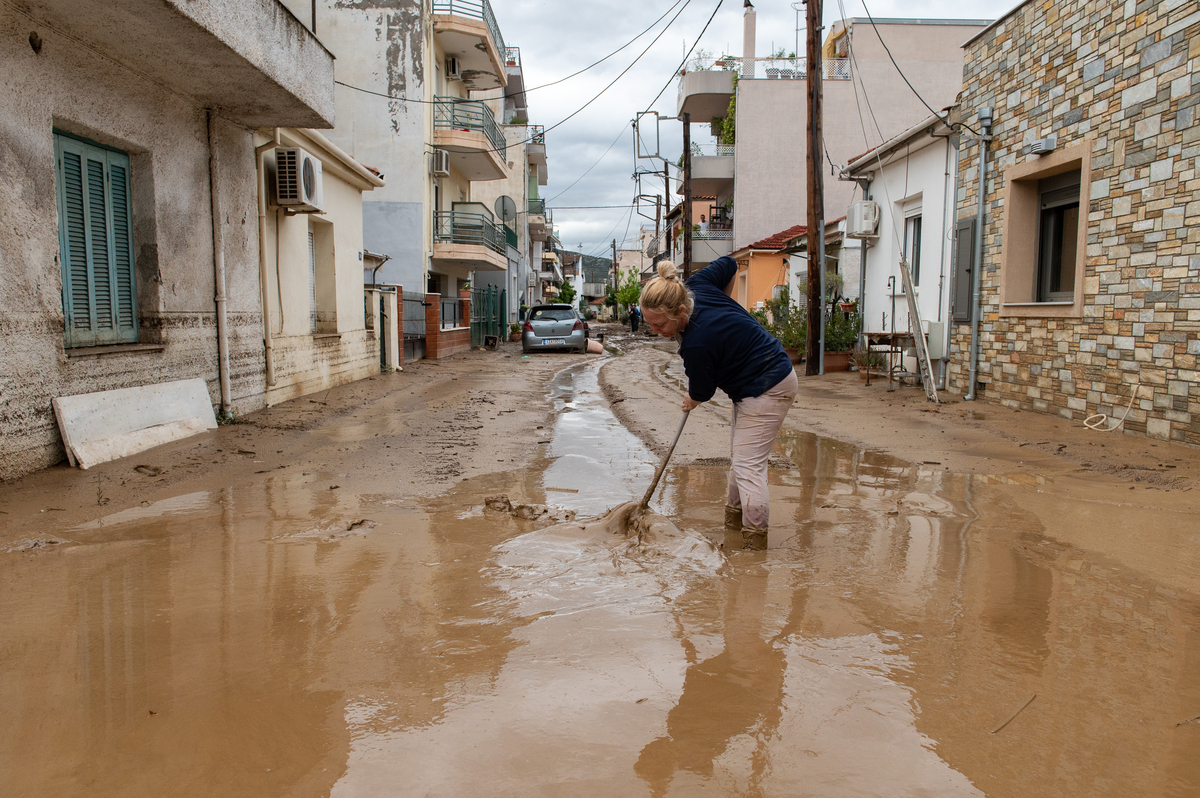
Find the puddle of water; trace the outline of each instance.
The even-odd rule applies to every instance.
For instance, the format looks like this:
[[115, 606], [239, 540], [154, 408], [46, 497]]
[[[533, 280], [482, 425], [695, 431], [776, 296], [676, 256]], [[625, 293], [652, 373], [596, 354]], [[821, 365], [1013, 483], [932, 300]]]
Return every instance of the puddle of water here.
[[[88, 544], [0, 554], [0, 791], [18, 795], [646, 795], [1193, 795], [1200, 791], [1200, 723], [1184, 722], [1200, 716], [1200, 599], [1051, 539], [1025, 500], [1059, 489], [1046, 480], [971, 477], [915, 465], [811, 435], [786, 433], [779, 447], [799, 468], [772, 472], [772, 551], [729, 556], [720, 567], [700, 559], [631, 556], [615, 540], [529, 527], [507, 516], [476, 511], [484, 496], [533, 484], [580, 490], [559, 497], [585, 514], [640, 494], [655, 464], [649, 453], [609, 424], [584, 367], [555, 383], [559, 413], [545, 475], [498, 474], [466, 482], [430, 503], [396, 493], [331, 492], [325, 479], [277, 476], [111, 515], [88, 528], [43, 531]], [[683, 528], [708, 532], [723, 503], [724, 469], [693, 465], [669, 470], [663, 507]], [[1177, 557], [1197, 562], [1197, 542], [1180, 537]], [[1153, 508], [1139, 508], [1145, 525], [1157, 522]]]

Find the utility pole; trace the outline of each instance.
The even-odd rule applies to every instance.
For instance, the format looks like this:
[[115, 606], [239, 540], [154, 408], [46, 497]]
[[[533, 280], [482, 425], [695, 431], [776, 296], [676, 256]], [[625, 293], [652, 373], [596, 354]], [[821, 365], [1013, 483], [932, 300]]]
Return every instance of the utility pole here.
[[691, 276], [692, 249], [692, 207], [690, 114], [685, 112], [682, 116], [683, 124], [684, 194], [683, 198], [682, 219], [684, 237], [683, 242], [683, 270], [685, 280]]
[[808, 319], [806, 341], [806, 377], [822, 373], [822, 326], [824, 314], [824, 299], [821, 288], [824, 266], [822, 255], [823, 209], [821, 162], [821, 131], [820, 54], [821, 0], [807, 0], [807, 55], [806, 59], [807, 133], [806, 161], [807, 177], [807, 250], [808, 263], [807, 282]]
[[620, 277], [618, 265], [616, 240], [614, 238], [612, 242], [612, 264], [611, 271], [613, 276], [612, 280], [614, 289], [614, 292], [620, 288]]
[[[664, 196], [665, 215], [669, 215], [671, 209], [670, 202], [671, 191], [670, 186], [669, 169], [667, 159], [663, 159], [664, 165], [663, 174], [665, 191]], [[665, 225], [666, 243], [666, 251], [668, 259], [673, 259], [673, 237], [669, 225]], [[664, 224], [666, 220], [664, 215]]]

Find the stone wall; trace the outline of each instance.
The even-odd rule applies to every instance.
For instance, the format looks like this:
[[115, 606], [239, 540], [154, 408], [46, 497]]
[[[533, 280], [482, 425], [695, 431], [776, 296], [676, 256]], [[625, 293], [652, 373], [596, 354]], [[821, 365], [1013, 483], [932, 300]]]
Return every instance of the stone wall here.
[[[986, 199], [979, 374], [983, 399], [1078, 420], [1096, 412], [1119, 418], [1137, 390], [1125, 430], [1200, 445], [1200, 382], [1197, 370], [1200, 324], [1200, 131], [1195, 118], [1200, 96], [1200, 10], [1190, 0], [1054, 0], [1025, 3], [965, 47], [963, 121], [977, 129], [976, 109], [992, 105], [995, 116]], [[1039, 159], [1025, 151], [1028, 144], [1053, 134], [1060, 150], [1086, 142], [1090, 149], [1090, 192], [1081, 198], [1080, 213], [1086, 213], [1086, 257], [1079, 310], [1059, 318], [1014, 312], [1000, 304], [1005, 242], [1005, 172]], [[960, 165], [958, 218], [974, 218], [978, 199], [978, 145], [964, 137]], [[953, 393], [967, 392], [971, 326], [958, 324], [954, 331], [949, 386]]]

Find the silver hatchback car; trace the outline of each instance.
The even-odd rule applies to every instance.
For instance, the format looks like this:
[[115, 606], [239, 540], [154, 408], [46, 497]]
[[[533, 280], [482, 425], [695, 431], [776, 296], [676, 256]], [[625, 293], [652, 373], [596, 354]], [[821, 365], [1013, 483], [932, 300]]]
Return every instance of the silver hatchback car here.
[[584, 353], [587, 349], [589, 333], [587, 324], [572, 305], [564, 304], [549, 304], [530, 307], [523, 325], [522, 346], [524, 352], [539, 349], [567, 348]]

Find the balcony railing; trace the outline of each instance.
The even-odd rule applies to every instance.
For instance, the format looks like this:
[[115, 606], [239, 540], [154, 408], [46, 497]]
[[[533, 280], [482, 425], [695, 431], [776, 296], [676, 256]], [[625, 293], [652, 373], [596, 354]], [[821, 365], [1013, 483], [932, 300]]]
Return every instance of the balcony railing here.
[[509, 66], [521, 67], [520, 49], [516, 47], [508, 47], [506, 50], [506, 64]]
[[508, 49], [505, 45], [492, 9], [488, 0], [433, 0], [433, 15], [451, 15], [480, 20], [485, 23], [500, 53], [507, 54]]
[[454, 98], [438, 97], [435, 101], [434, 125], [436, 129], [465, 130], [484, 133], [502, 160], [506, 157], [507, 140], [504, 134], [497, 123], [490, 107], [485, 102]]
[[526, 137], [531, 144], [542, 145], [544, 146], [545, 142], [544, 135], [544, 125], [529, 125], [527, 128], [527, 132]]
[[459, 211], [437, 211], [434, 216], [434, 242], [439, 243], [484, 246], [500, 254], [505, 254], [506, 238], [504, 229], [482, 213], [470, 213]]
[[693, 232], [692, 237], [693, 240], [733, 240], [733, 233], [732, 229], [726, 229], [710, 226], [708, 228]]
[[528, 201], [528, 215], [545, 216], [546, 214], [546, 207], [545, 200], [535, 198]]
[[[737, 72], [741, 79], [807, 79], [807, 59], [803, 57], [795, 58], [760, 58], [746, 59], [730, 56], [714, 59], [709, 58], [695, 59], [689, 62], [686, 71], [721, 70]], [[822, 75], [825, 80], [850, 80], [852, 75], [850, 59], [846, 58], [822, 59]]]
[[732, 157], [735, 153], [735, 146], [728, 144], [701, 144], [694, 142], [691, 145], [691, 152], [693, 157], [702, 157], [711, 156], [722, 157], [727, 156]]

